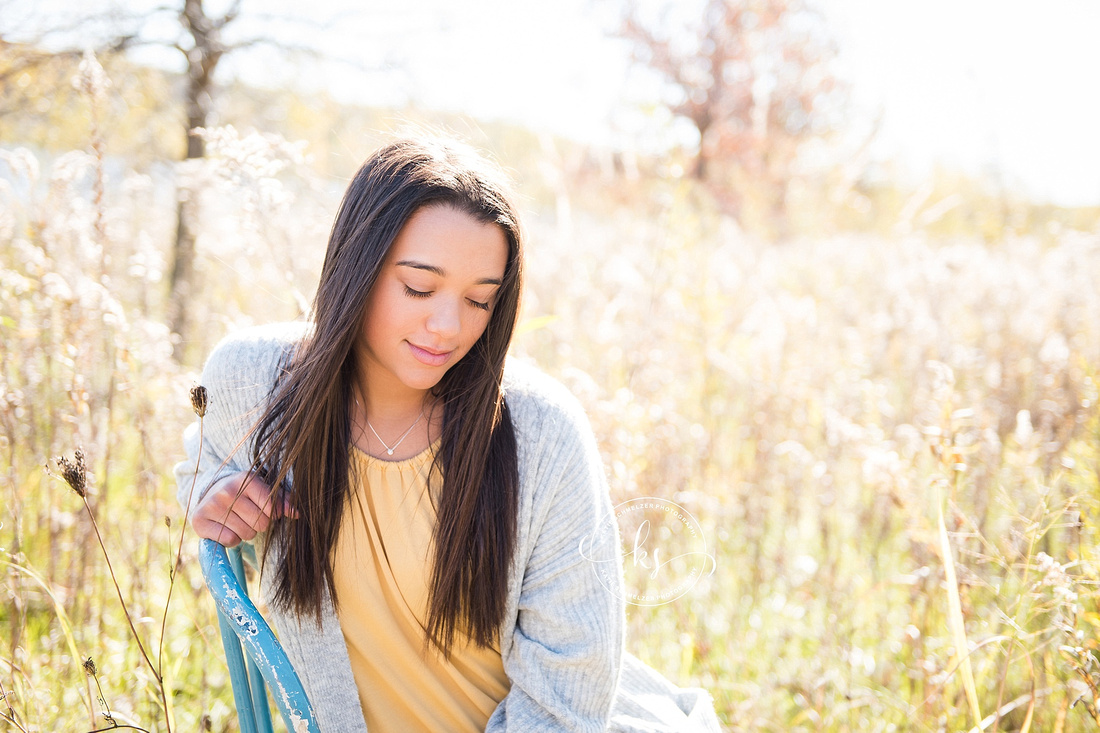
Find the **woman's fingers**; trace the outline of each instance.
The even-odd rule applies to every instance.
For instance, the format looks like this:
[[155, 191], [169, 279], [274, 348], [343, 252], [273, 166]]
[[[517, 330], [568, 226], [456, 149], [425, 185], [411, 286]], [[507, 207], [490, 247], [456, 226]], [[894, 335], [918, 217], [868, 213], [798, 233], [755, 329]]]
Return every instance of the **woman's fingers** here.
[[203, 522], [208, 528], [208, 533], [220, 532], [223, 527], [241, 540], [250, 540], [259, 532], [254, 525], [232, 509], [223, 509], [219, 507], [211, 507], [211, 510], [193, 519], [192, 523], [199, 531], [199, 521]]
[[243, 493], [226, 492], [217, 503], [223, 510], [226, 516], [237, 516], [247, 525], [259, 531], [265, 531], [270, 523], [270, 511], [265, 512], [264, 505], [270, 502], [264, 497], [256, 497], [247, 492]]
[[270, 487], [259, 479], [251, 478], [246, 481], [243, 494], [248, 497], [264, 516], [268, 523], [261, 531], [265, 531], [274, 515], [276, 501], [282, 501], [281, 511], [284, 516], [294, 519], [298, 519], [298, 512], [292, 506], [289, 498], [284, 495], [281, 500], [277, 498]]
[[[200, 536], [216, 540], [227, 546], [232, 546], [251, 539], [258, 533], [269, 529], [274, 511], [274, 500], [270, 486], [246, 472], [241, 472], [227, 477], [213, 487], [201, 500], [191, 518], [192, 525]], [[297, 512], [287, 511], [287, 515], [296, 518]], [[289, 503], [284, 499], [284, 507], [289, 510]]]
[[245, 511], [250, 513], [255, 509], [255, 515], [252, 519], [254, 525], [261, 531], [266, 531], [274, 514], [276, 500], [270, 487], [256, 478], [247, 480], [240, 499], [248, 499], [249, 505], [245, 507]]
[[192, 526], [200, 537], [213, 540], [227, 547], [233, 547], [243, 542], [240, 536], [221, 523], [196, 516], [192, 520]]

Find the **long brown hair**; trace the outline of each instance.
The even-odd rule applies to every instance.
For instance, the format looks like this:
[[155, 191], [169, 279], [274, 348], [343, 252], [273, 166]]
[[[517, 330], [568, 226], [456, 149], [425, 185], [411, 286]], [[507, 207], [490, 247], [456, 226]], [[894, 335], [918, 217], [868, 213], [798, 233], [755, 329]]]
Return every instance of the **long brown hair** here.
[[519, 477], [515, 434], [501, 386], [505, 357], [518, 317], [522, 269], [522, 239], [519, 223], [501, 173], [463, 145], [405, 138], [382, 147], [363, 164], [346, 191], [332, 229], [313, 309], [313, 329], [298, 347], [280, 377], [257, 428], [253, 459], [254, 471], [272, 485], [289, 491], [289, 500], [299, 519], [274, 518], [266, 551], [278, 547], [273, 600], [280, 609], [319, 619], [325, 590], [337, 604], [332, 560], [349, 492], [350, 399], [357, 368], [354, 346], [361, 333], [368, 299], [389, 249], [405, 223], [417, 210], [429, 205], [448, 205], [501, 228], [508, 243], [507, 265], [486, 330], [467, 354], [447, 372], [432, 392], [443, 406], [442, 436], [435, 463], [443, 482], [438, 498], [425, 638], [448, 655], [457, 633], [465, 633], [480, 647], [494, 643], [504, 613], [510, 567], [515, 545]]

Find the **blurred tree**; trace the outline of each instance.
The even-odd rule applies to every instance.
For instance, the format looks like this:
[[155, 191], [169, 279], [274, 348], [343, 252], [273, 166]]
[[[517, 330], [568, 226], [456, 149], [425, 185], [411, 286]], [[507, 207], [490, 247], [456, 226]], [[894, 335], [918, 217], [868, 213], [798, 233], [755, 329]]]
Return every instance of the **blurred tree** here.
[[[251, 37], [228, 41], [226, 30], [240, 18], [242, 0], [232, 0], [222, 13], [211, 13], [201, 0], [173, 0], [173, 4], [140, 11], [127, 11], [114, 6], [99, 12], [91, 6], [83, 17], [66, 17], [20, 43], [11, 43], [9, 34], [0, 29], [0, 115], [28, 101], [8, 92], [13, 83], [35, 78], [32, 73], [43, 80], [59, 61], [76, 59], [88, 47], [101, 56], [116, 55], [141, 46], [158, 46], [173, 49], [182, 54], [185, 63], [184, 108], [185, 161], [205, 156], [204, 139], [195, 131], [208, 125], [212, 111], [216, 69], [227, 54], [264, 43], [285, 50], [317, 54], [316, 49], [293, 46], [264, 33]], [[178, 193], [176, 234], [170, 257], [171, 264], [168, 285], [167, 323], [175, 338], [173, 353], [177, 360], [183, 360], [189, 328], [189, 306], [195, 294], [195, 244], [198, 214], [193, 194], [181, 186]], [[172, 15], [178, 23], [164, 22]], [[12, 3], [0, 3], [0, 7], [14, 7]], [[38, 95], [46, 93], [39, 87]]]
[[[235, 0], [222, 16], [212, 16], [207, 13], [202, 0], [184, 0], [179, 17], [184, 33], [182, 38], [172, 45], [186, 58], [187, 80], [185, 101], [186, 107], [186, 160], [205, 157], [204, 139], [196, 131], [206, 126], [210, 115], [214, 82], [213, 75], [220, 61], [226, 53], [257, 41], [227, 45], [224, 40], [224, 29], [239, 17], [241, 0]], [[193, 192], [181, 190], [177, 203], [177, 227], [169, 280], [168, 325], [176, 340], [173, 347], [173, 354], [178, 361], [182, 360], [189, 328], [189, 307], [194, 294], [195, 231], [197, 222]]]
[[[90, 114], [88, 99], [72, 84], [80, 59], [78, 55], [44, 53], [40, 48], [0, 41], [0, 144], [15, 144], [50, 151], [65, 152], [87, 146]], [[183, 141], [175, 139], [180, 125], [172, 101], [176, 85], [170, 74], [131, 63], [122, 56], [100, 56], [108, 76], [112, 80], [111, 93], [105, 101], [105, 109], [100, 110], [105, 146], [113, 155], [128, 159], [134, 167], [140, 168], [151, 162], [180, 157], [185, 147]]]
[[705, 0], [688, 8], [684, 3], [667, 1], [655, 8], [638, 0], [626, 0], [621, 34], [633, 43], [636, 60], [657, 72], [673, 92], [668, 107], [673, 115], [689, 120], [699, 137], [692, 175], [711, 185], [742, 222], [758, 217], [782, 234], [787, 206], [786, 196], [798, 153], [807, 142], [832, 130], [843, 103], [842, 90], [830, 67], [836, 52], [820, 15], [804, 0]]

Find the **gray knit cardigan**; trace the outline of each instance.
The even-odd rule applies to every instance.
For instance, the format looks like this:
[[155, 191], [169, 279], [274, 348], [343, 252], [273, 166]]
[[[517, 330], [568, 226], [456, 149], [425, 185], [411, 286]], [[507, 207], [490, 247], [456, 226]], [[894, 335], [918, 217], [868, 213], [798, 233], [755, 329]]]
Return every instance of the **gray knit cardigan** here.
[[[505, 373], [504, 391], [517, 437], [520, 483], [516, 548], [511, 571], [506, 609], [499, 636], [504, 669], [512, 685], [491, 716], [485, 731], [717, 731], [719, 727], [709, 695], [702, 690], [677, 688], [624, 650], [624, 609], [618, 539], [602, 465], [588, 421], [576, 400], [559, 384], [533, 368], [509, 363]], [[210, 356], [201, 378], [208, 392], [208, 409], [200, 431], [197, 422], [184, 433], [187, 458], [176, 466], [178, 497], [188, 514], [205, 490], [225, 475], [250, 468], [250, 430], [262, 413], [277, 373], [308, 327], [300, 322], [249, 329], [224, 339]], [[271, 603], [271, 572], [261, 577], [261, 593], [269, 603], [268, 616], [308, 693], [322, 732], [365, 732], [366, 727], [341, 628], [327, 597], [320, 624], [277, 611]]]

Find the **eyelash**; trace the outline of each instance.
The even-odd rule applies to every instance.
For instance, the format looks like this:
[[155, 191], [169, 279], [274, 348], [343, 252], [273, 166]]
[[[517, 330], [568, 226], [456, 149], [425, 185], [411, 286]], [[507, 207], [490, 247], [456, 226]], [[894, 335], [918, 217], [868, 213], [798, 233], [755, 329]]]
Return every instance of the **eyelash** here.
[[[406, 296], [417, 298], [426, 298], [433, 294], [429, 291], [418, 291], [406, 285], [404, 287]], [[476, 308], [486, 311], [490, 310], [489, 303], [476, 301], [471, 299], [466, 299], [470, 304]]]

